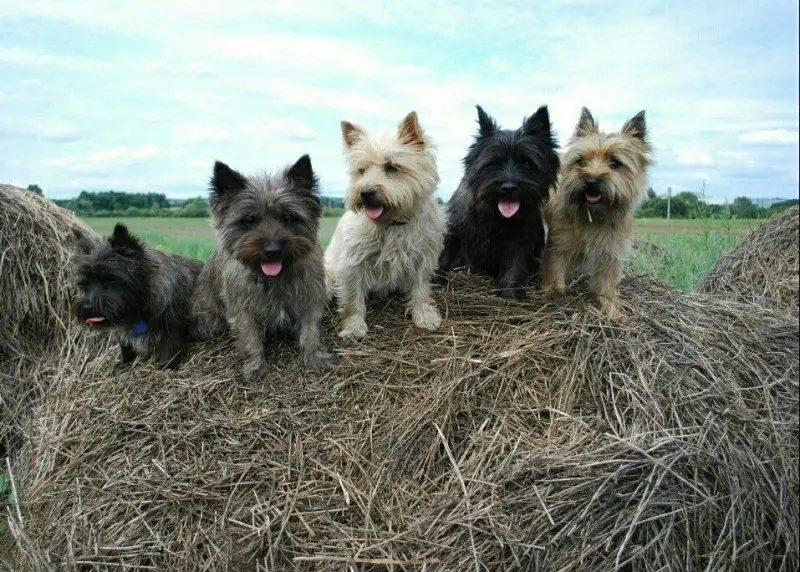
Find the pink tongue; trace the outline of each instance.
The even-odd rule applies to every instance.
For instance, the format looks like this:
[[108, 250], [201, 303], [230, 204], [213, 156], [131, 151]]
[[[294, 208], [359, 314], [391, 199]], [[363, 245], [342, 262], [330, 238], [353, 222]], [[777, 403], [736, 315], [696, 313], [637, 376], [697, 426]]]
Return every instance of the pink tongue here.
[[366, 215], [372, 220], [378, 219], [383, 214], [384, 210], [383, 206], [366, 206], [365, 211]]
[[89, 326], [100, 323], [106, 320], [102, 317], [92, 317], [86, 319], [85, 322], [86, 325]]
[[498, 204], [498, 208], [503, 217], [508, 218], [512, 217], [519, 209], [520, 205], [519, 201], [513, 200], [501, 200]]
[[261, 262], [261, 268], [263, 273], [268, 276], [277, 276], [281, 272], [282, 268], [282, 261], [272, 261], [270, 262]]
[[587, 202], [592, 203], [596, 203], [600, 202], [601, 198], [601, 195], [597, 194], [598, 195], [590, 194], [586, 194], [586, 198]]

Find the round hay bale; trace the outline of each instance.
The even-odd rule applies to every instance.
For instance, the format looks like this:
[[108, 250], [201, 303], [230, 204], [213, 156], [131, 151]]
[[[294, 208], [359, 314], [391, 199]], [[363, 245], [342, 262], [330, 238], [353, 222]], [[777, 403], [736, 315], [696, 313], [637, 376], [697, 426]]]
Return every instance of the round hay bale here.
[[53, 202], [34, 193], [10, 185], [0, 184], [0, 301], [0, 457], [18, 445], [21, 429], [31, 405], [42, 395], [47, 374], [38, 371], [49, 358], [64, 352], [71, 356], [84, 337], [82, 328], [70, 318], [70, 301], [73, 296], [69, 263], [73, 247], [72, 229], [77, 227], [89, 235], [95, 234], [70, 212], [57, 206]]
[[699, 284], [698, 291], [725, 295], [744, 302], [749, 302], [798, 314], [800, 290], [800, 210], [795, 206], [767, 220], [749, 234], [736, 246], [724, 254]]
[[[396, 298], [370, 305], [370, 336], [362, 344], [343, 347], [341, 364], [318, 375], [301, 370], [295, 344], [278, 344], [271, 371], [260, 385], [246, 386], [233, 378], [240, 360], [229, 341], [205, 345], [175, 374], [141, 364], [127, 374], [112, 377], [113, 356], [101, 356], [86, 363], [66, 363], [45, 401], [13, 475], [21, 485], [22, 512], [9, 523], [20, 543], [21, 567], [137, 567], [170, 570], [533, 570], [796, 569], [798, 560], [798, 324], [781, 314], [699, 294], [682, 294], [649, 278], [626, 279], [620, 290], [629, 318], [623, 323], [606, 323], [592, 308], [591, 298], [581, 293], [547, 303], [536, 295], [522, 304], [486, 295], [489, 283], [457, 274], [436, 298], [448, 315], [440, 332], [426, 332], [410, 327]], [[330, 323], [328, 339], [337, 339]]]

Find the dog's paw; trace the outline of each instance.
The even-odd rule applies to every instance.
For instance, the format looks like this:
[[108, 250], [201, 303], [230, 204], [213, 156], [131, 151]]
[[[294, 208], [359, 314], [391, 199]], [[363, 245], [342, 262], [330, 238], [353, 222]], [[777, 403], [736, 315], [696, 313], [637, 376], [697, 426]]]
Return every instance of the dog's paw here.
[[603, 317], [609, 320], [616, 321], [623, 320], [627, 316], [616, 300], [604, 300], [600, 302], [600, 310]]
[[412, 308], [412, 316], [414, 325], [419, 328], [429, 330], [436, 330], [442, 325], [442, 318], [436, 307], [431, 304], [424, 304], [419, 306]]
[[245, 383], [249, 384], [253, 384], [262, 380], [266, 372], [266, 363], [260, 362], [246, 362], [242, 368], [242, 377]]
[[502, 298], [521, 301], [526, 299], [527, 295], [526, 291], [522, 288], [502, 288], [499, 294]]
[[359, 316], [353, 316], [344, 321], [343, 327], [339, 333], [339, 337], [347, 339], [362, 339], [367, 335], [368, 328], [365, 320]]
[[324, 347], [322, 347], [316, 350], [307, 352], [303, 354], [302, 361], [305, 368], [313, 370], [320, 369], [338, 362], [339, 361], [339, 357], [337, 353]]
[[566, 286], [564, 285], [547, 284], [542, 287], [541, 291], [544, 297], [550, 298], [565, 295], [566, 291]]

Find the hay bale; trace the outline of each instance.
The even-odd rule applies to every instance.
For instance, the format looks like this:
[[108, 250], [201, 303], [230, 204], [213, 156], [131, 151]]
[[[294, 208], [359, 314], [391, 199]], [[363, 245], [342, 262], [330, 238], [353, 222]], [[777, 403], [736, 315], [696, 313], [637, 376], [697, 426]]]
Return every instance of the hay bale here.
[[702, 292], [725, 295], [738, 300], [784, 310], [797, 315], [800, 304], [800, 293], [800, 210], [796, 206], [768, 219], [746, 237], [736, 246], [723, 255], [699, 284], [697, 289]]
[[537, 296], [522, 304], [486, 295], [488, 282], [457, 275], [437, 298], [448, 317], [440, 332], [421, 332], [400, 319], [403, 309], [396, 299], [370, 306], [371, 336], [361, 345], [342, 348], [342, 364], [317, 376], [301, 371], [295, 345], [279, 345], [265, 383], [247, 387], [231, 377], [240, 361], [229, 340], [203, 346], [176, 374], [141, 365], [127, 375], [111, 376], [114, 356], [63, 365], [61, 377], [47, 397], [14, 473], [23, 495], [23, 519], [10, 522], [22, 549], [21, 567], [145, 567], [174, 570], [419, 570], [642, 570], [732, 568], [743, 570], [796, 569], [798, 558], [798, 324], [781, 314], [699, 294], [682, 294], [647, 277], [625, 280], [621, 294], [631, 317], [623, 324], [604, 323], [591, 308], [591, 297], [581, 294], [548, 304]]
[[69, 310], [72, 291], [69, 276], [69, 260], [72, 249], [72, 228], [78, 228], [92, 236], [92, 231], [70, 212], [55, 205], [52, 201], [17, 187], [0, 184], [0, 304], [0, 458], [19, 444], [23, 426], [31, 405], [43, 394], [47, 373], [39, 368], [52, 357], [62, 354], [73, 355], [79, 345], [81, 352], [85, 350], [84, 331], [71, 319]]

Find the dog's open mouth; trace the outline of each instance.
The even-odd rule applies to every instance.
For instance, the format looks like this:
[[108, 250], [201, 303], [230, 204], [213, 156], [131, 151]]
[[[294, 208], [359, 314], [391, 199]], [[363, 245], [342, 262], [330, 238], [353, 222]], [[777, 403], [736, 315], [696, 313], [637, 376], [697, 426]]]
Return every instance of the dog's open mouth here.
[[380, 205], [365, 205], [364, 210], [367, 217], [372, 220], [377, 220], [381, 218], [384, 214], [386, 210], [384, 206]]
[[282, 270], [283, 266], [282, 260], [278, 259], [279, 260], [262, 261], [260, 265], [262, 273], [267, 276], [272, 277], [279, 275]]
[[515, 215], [518, 211], [520, 207], [520, 202], [517, 200], [503, 199], [498, 202], [498, 208], [501, 214], [505, 218], [510, 218]]
[[99, 324], [105, 321], [104, 317], [97, 316], [99, 317], [90, 317], [85, 319], [85, 324], [88, 326]]
[[590, 204], [596, 204], [602, 201], [602, 194], [585, 193], [586, 202]]

